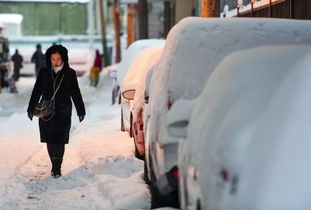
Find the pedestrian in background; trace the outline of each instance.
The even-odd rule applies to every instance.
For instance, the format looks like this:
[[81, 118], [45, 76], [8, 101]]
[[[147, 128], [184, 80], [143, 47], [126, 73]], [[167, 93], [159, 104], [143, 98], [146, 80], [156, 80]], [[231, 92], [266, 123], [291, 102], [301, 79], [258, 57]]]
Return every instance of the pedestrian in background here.
[[43, 118], [39, 118], [40, 138], [42, 143], [47, 143], [47, 149], [52, 164], [51, 175], [55, 178], [61, 177], [61, 167], [65, 150], [65, 144], [68, 144], [71, 125], [72, 105], [73, 100], [80, 122], [83, 120], [86, 113], [84, 103], [80, 91], [75, 70], [74, 70], [69, 67], [68, 52], [66, 48], [61, 45], [53, 45], [46, 52], [46, 66], [41, 69], [38, 76], [32, 92], [27, 110], [29, 119], [32, 120], [35, 107], [39, 100], [50, 100], [58, 87], [59, 88], [55, 96], [55, 113], [48, 117], [48, 119]]
[[31, 58], [31, 62], [34, 63], [35, 63], [35, 73], [37, 79], [39, 72], [39, 71], [41, 68], [45, 66], [45, 58], [43, 52], [42, 54], [42, 49], [41, 44], [37, 44], [36, 46], [36, 50], [32, 56]]
[[6, 37], [3, 33], [2, 35], [2, 30], [5, 29], [5, 26], [1, 24], [0, 25], [0, 91], [1, 93], [1, 88], [8, 88], [8, 71], [9, 53], [9, 42], [8, 37]]
[[17, 50], [16, 48], [15, 53], [11, 58], [11, 60], [12, 60], [14, 64], [13, 75], [13, 79], [16, 81], [18, 81], [20, 76], [20, 69], [24, 66], [22, 65], [23, 61], [23, 57], [19, 54], [18, 48]]
[[99, 74], [101, 70], [102, 66], [102, 55], [100, 54], [98, 49], [96, 49], [96, 53], [94, 62], [93, 66], [90, 71], [90, 86], [92, 86], [96, 87], [98, 85], [99, 79]]

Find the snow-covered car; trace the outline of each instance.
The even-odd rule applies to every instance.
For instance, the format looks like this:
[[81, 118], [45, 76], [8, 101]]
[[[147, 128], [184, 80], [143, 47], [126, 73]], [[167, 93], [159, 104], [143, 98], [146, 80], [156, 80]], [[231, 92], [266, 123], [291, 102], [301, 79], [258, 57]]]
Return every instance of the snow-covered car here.
[[146, 117], [145, 115], [145, 111], [148, 112], [148, 88], [150, 84], [152, 73], [155, 68], [156, 63], [155, 65], [150, 68], [147, 73], [146, 76], [141, 77], [141, 78], [136, 89], [136, 90], [133, 103], [134, 104], [133, 115], [133, 125], [132, 123], [133, 131], [133, 135], [135, 146], [135, 155], [141, 159], [144, 159], [145, 153], [145, 146], [144, 139], [145, 125], [144, 125]]
[[72, 48], [68, 51], [69, 63], [70, 67], [74, 69], [75, 69], [77, 76], [81, 76], [90, 70], [94, 63], [95, 55], [95, 50], [91, 48]]
[[[152, 46], [164, 45], [162, 44], [165, 43], [165, 40], [157, 39], [147, 39], [143, 40], [138, 40], [132, 43], [127, 49], [122, 56], [123, 57], [121, 61], [118, 65], [117, 72], [117, 77], [116, 82], [112, 89], [112, 93], [117, 92], [119, 93], [117, 94], [111, 94], [116, 97], [112, 102], [116, 101], [116, 98], [119, 97], [119, 103], [121, 103], [121, 98], [120, 94], [119, 94], [122, 89], [121, 85], [128, 71], [128, 70], [136, 56], [140, 53], [140, 51], [147, 47]], [[121, 130], [124, 131], [124, 128], [123, 130], [121, 126]]]
[[[226, 209], [272, 209], [301, 209], [307, 202], [310, 207], [310, 201], [303, 196], [311, 193], [308, 175], [311, 171], [311, 167], [306, 167], [304, 162], [310, 154], [310, 149], [303, 150], [301, 145], [310, 145], [308, 139], [310, 135], [309, 126], [311, 122], [303, 113], [307, 113], [311, 102], [308, 95], [311, 82], [307, 80], [311, 63], [311, 45], [285, 45], [283, 46], [268, 46], [244, 50], [229, 54], [216, 68], [210, 77], [201, 95], [197, 98], [190, 118], [187, 119], [186, 115], [182, 118], [176, 114], [180, 111], [178, 100], [169, 112], [168, 129], [169, 133], [176, 137], [183, 138], [180, 143], [178, 165], [180, 173], [180, 196], [182, 209], [209, 209], [213, 210]], [[305, 153], [291, 156], [301, 150]], [[180, 103], [190, 104], [188, 100]]]
[[217, 65], [225, 56], [231, 52], [242, 49], [246, 49], [264, 45], [299, 44], [311, 43], [311, 23], [307, 21], [299, 21], [275, 19], [235, 18], [229, 19], [189, 17], [182, 20], [172, 28], [168, 35], [167, 41], [162, 54], [152, 78], [150, 90], [148, 119], [146, 127], [145, 138], [145, 144], [146, 176], [154, 187], [160, 194], [162, 199], [171, 199], [172, 195], [176, 195], [177, 189], [178, 168], [177, 167], [177, 151], [179, 139], [168, 135], [167, 130], [167, 112], [177, 99], [195, 99], [201, 92], [209, 76], [214, 70]]
[[[122, 115], [121, 120], [121, 126], [124, 130], [128, 131], [131, 137], [133, 137], [134, 131], [133, 132], [134, 118], [136, 122], [137, 116], [137, 107], [134, 106], [141, 106], [140, 102], [135, 104], [133, 100], [135, 95], [136, 88], [142, 88], [144, 85], [144, 80], [141, 80], [142, 77], [145, 78], [148, 70], [157, 62], [161, 55], [163, 49], [163, 45], [158, 46], [153, 46], [147, 47], [141, 51], [133, 61], [133, 62], [129, 69], [127, 74], [122, 83], [122, 85], [121, 110]], [[140, 153], [139, 154], [137, 146], [140, 147], [141, 143], [137, 145], [137, 135], [134, 135], [135, 149], [135, 153], [137, 157], [142, 158], [143, 154], [142, 155], [142, 150], [143, 149], [139, 148]]]

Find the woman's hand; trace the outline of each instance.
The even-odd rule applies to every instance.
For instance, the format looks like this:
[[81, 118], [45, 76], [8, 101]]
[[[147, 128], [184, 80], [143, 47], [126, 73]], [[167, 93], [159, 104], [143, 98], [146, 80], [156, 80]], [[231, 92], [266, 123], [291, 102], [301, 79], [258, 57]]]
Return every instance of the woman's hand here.
[[33, 117], [33, 113], [29, 112], [27, 112], [28, 117], [32, 122]]
[[79, 116], [79, 122], [82, 122], [84, 120], [84, 116]]

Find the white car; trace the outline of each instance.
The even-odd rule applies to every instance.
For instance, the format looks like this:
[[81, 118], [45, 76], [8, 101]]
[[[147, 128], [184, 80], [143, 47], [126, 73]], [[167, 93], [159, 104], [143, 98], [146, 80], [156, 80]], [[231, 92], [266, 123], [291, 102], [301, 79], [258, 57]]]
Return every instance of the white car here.
[[[121, 111], [121, 126], [124, 130], [128, 131], [131, 137], [133, 137], [133, 124], [134, 116], [137, 120], [137, 112], [134, 112], [135, 106], [139, 106], [139, 104], [135, 104], [133, 100], [134, 98], [136, 89], [145, 84], [139, 84], [143, 82], [140, 78], [145, 78], [148, 70], [157, 62], [161, 55], [163, 48], [163, 44], [158, 46], [153, 46], [147, 47], [140, 52], [134, 59], [132, 64], [129, 69], [127, 74], [122, 83]], [[136, 152], [137, 156], [141, 157], [142, 156], [137, 154], [137, 146], [135, 143]]]
[[[176, 115], [181, 108], [174, 105], [169, 113], [169, 121], [168, 130], [173, 136], [183, 138], [180, 143], [178, 166], [180, 170], [180, 196], [182, 209], [201, 209], [220, 210], [231, 209], [235, 210], [244, 209], [264, 210], [269, 209], [300, 209], [306, 202], [310, 204], [309, 199], [304, 199], [302, 194], [311, 194], [309, 178], [303, 181], [299, 180], [301, 184], [293, 189], [290, 178], [302, 176], [306, 172], [310, 175], [311, 167], [307, 168], [304, 172], [302, 167], [296, 167], [294, 161], [291, 162], [291, 152], [283, 153], [290, 146], [282, 143], [290, 141], [294, 152], [295, 144], [298, 139], [309, 145], [307, 134], [304, 139], [288, 135], [287, 130], [296, 129], [294, 135], [300, 136], [304, 131], [310, 135], [310, 129], [306, 129], [310, 124], [311, 120], [303, 123], [304, 117], [294, 114], [302, 112], [296, 100], [304, 97], [299, 95], [305, 93], [306, 99], [311, 82], [306, 79], [301, 83], [303, 76], [307, 77], [311, 64], [311, 45], [306, 46], [298, 45], [285, 45], [283, 46], [267, 46], [234, 52], [227, 56], [217, 67], [209, 78], [201, 95], [196, 99], [192, 113], [188, 119], [186, 114], [182, 117]], [[301, 86], [307, 86], [306, 91], [299, 92]], [[300, 174], [295, 174], [294, 168], [299, 168]], [[279, 158], [283, 158], [285, 162], [279, 162]], [[191, 114], [191, 105], [187, 112]], [[308, 106], [303, 106], [306, 113]], [[304, 65], [308, 58], [308, 65]], [[296, 126], [294, 122], [301, 122]], [[286, 200], [281, 192], [287, 196]], [[278, 101], [278, 97], [284, 99]], [[285, 127], [289, 124], [293, 127]], [[304, 187], [305, 183], [309, 187]]]
[[135, 92], [135, 95], [133, 100], [133, 104], [134, 104], [132, 113], [133, 117], [132, 125], [133, 131], [133, 135], [135, 146], [135, 156], [139, 158], [140, 159], [144, 160], [145, 156], [145, 144], [144, 140], [145, 124], [145, 120], [146, 118], [145, 113], [148, 113], [148, 90], [153, 70], [155, 69], [156, 64], [149, 68], [147, 74], [146, 72], [146, 76], [141, 77]]
[[68, 50], [69, 63], [70, 67], [74, 69], [76, 72], [77, 76], [81, 76], [87, 72], [89, 72], [91, 68], [92, 66], [93, 68], [95, 57], [95, 49], [89, 48], [72, 48]]
[[169, 33], [162, 55], [153, 74], [150, 90], [149, 109], [145, 135], [145, 144], [146, 176], [150, 181], [156, 192], [159, 192], [161, 198], [169, 200], [176, 195], [178, 178], [177, 157], [177, 151], [179, 139], [168, 135], [166, 126], [167, 122], [167, 113], [171, 106], [179, 99], [195, 99], [201, 92], [208, 78], [222, 59], [228, 54], [236, 50], [252, 48], [257, 46], [270, 45], [295, 44], [302, 44], [311, 43], [311, 22], [307, 21], [299, 21], [275, 19], [235, 18], [230, 19], [208, 18], [189, 17], [184, 19], [175, 25]]
[[[144, 40], [138, 40], [132, 43], [127, 49], [122, 56], [122, 60], [121, 61], [118, 65], [116, 72], [117, 72], [117, 77], [116, 82], [113, 88], [112, 92], [118, 92], [118, 94], [113, 94], [113, 96], [118, 97], [119, 97], [119, 99], [119, 103], [121, 103], [121, 96], [120, 98], [119, 96], [120, 90], [120, 88], [122, 92], [122, 87], [120, 87], [131, 65], [135, 58], [140, 52], [142, 50], [147, 47], [152, 46], [156, 46], [165, 44], [165, 40], [157, 39], [146, 39]], [[124, 131], [124, 130], [121, 126], [121, 130]], [[114, 98], [113, 102], [117, 100], [115, 99]]]

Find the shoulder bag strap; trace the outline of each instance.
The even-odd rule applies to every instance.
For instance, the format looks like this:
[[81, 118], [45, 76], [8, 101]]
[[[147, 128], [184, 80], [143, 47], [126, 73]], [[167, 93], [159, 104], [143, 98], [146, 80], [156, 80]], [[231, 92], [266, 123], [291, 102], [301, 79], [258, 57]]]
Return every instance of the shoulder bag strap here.
[[51, 98], [52, 101], [54, 99], [57, 92], [62, 82], [64, 75], [64, 73], [59, 84], [52, 97]]

